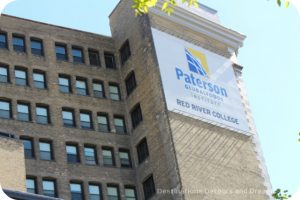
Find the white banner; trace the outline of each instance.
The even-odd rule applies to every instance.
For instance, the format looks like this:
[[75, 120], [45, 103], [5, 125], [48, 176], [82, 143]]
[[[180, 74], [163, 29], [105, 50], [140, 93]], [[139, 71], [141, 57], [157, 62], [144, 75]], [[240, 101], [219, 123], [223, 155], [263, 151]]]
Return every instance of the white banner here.
[[167, 103], [168, 110], [191, 116], [191, 117], [205, 119], [211, 122], [215, 122], [220, 125], [248, 132], [249, 128], [246, 118], [246, 114], [241, 102], [241, 99], [233, 69], [231, 60], [221, 56], [163, 32], [153, 28], [152, 29], [156, 52], [159, 64], [164, 91]]

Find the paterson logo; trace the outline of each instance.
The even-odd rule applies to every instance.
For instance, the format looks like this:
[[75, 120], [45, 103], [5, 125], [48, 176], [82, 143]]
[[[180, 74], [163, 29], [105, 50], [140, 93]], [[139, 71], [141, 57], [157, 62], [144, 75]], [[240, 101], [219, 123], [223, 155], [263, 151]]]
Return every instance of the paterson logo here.
[[190, 48], [185, 48], [185, 52], [187, 60], [187, 64], [189, 69], [189, 72], [185, 72], [185, 71], [178, 67], [175, 68], [176, 74], [178, 80], [183, 81], [190, 86], [198, 88], [203, 90], [203, 89], [210, 92], [224, 97], [228, 97], [228, 95], [226, 89], [218, 85], [213, 83], [209, 80], [210, 72], [207, 62], [205, 54]]

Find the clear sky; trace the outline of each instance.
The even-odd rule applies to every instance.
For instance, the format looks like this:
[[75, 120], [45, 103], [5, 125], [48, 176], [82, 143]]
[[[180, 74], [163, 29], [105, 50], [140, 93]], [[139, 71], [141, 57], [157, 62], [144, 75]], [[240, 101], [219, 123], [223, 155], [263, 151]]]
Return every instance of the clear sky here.
[[[243, 74], [256, 124], [259, 133], [266, 162], [274, 189], [278, 187], [288, 189], [293, 194], [300, 185], [300, 143], [296, 141], [299, 138], [297, 134], [300, 130], [300, 17], [295, 8], [291, 7], [287, 9], [277, 7], [276, 0], [199, 0], [203, 3], [217, 10], [222, 23], [225, 26], [247, 35], [244, 46], [239, 53], [240, 64], [244, 66]], [[49, 23], [106, 35], [110, 35], [108, 16], [119, 0], [17, 0], [6, 7], [4, 13]]]

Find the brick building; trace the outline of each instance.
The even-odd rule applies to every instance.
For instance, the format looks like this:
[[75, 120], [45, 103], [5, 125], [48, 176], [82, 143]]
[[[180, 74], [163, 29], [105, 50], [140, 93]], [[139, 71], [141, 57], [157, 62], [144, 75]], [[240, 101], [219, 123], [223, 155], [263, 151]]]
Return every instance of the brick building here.
[[[67, 199], [216, 199], [248, 199], [263, 200], [270, 199], [270, 184], [261, 154], [256, 132], [243, 86], [241, 75], [242, 67], [235, 63], [234, 56], [242, 45], [245, 36], [224, 27], [219, 22], [215, 10], [203, 6], [200, 11], [191, 9], [182, 5], [175, 9], [175, 14], [170, 17], [161, 12], [159, 8], [152, 9], [147, 16], [135, 17], [128, 0], [122, 0], [109, 17], [113, 37], [108, 37], [6, 15], [0, 17], [0, 116], [1, 132], [12, 133], [18, 136], [24, 143], [26, 174], [26, 186], [28, 192]], [[242, 131], [223, 124], [168, 109], [167, 102], [169, 97], [165, 94], [154, 37], [155, 31], [183, 40], [229, 60], [233, 63], [230, 68], [234, 71], [235, 79], [234, 85], [239, 89], [239, 96], [249, 130]]]

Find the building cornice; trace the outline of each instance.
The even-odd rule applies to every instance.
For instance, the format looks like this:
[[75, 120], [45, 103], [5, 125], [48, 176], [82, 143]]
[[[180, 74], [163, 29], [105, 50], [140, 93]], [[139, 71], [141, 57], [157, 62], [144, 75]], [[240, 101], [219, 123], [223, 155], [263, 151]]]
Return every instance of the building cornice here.
[[150, 15], [154, 15], [177, 24], [178, 25], [190, 29], [191, 31], [203, 34], [228, 46], [232, 48], [237, 52], [240, 47], [242, 47], [245, 36], [237, 32], [227, 28], [200, 15], [198, 15], [178, 6], [174, 8], [174, 12], [170, 16], [163, 12], [161, 9], [162, 4], [158, 2], [158, 6], [150, 9], [149, 11]]

